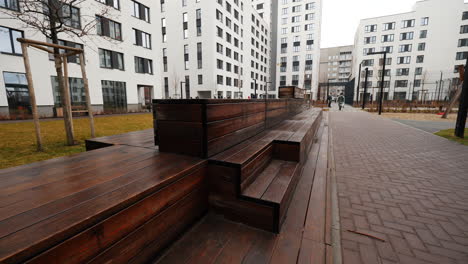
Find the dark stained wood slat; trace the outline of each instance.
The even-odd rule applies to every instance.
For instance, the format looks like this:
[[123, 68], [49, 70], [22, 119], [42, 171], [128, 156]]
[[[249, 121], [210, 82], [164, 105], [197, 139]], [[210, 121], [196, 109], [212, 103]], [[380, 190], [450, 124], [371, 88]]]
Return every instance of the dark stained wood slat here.
[[263, 200], [271, 201], [277, 203], [281, 203], [282, 200], [293, 178], [294, 173], [299, 165], [298, 163], [294, 162], [284, 162], [281, 167], [278, 173], [261, 198]]
[[[65, 180], [69, 181], [72, 177], [85, 174], [96, 169], [107, 168], [112, 169], [117, 164], [122, 165], [137, 162], [143, 158], [154, 155], [153, 151], [145, 153], [135, 148], [120, 148], [109, 151], [112, 153], [111, 159], [107, 152], [100, 156], [86, 159], [86, 160], [78, 162], [65, 162], [70, 166], [65, 168], [60, 168], [50, 165], [40, 170], [42, 171], [33, 177], [15, 177], [16, 175], [5, 179], [1, 184], [0, 189], [0, 200], [6, 197], [10, 197], [15, 193], [31, 190], [47, 184], [50, 184]], [[17, 173], [20, 173], [24, 170], [21, 170]], [[85, 152], [83, 155], [86, 156]]]
[[284, 161], [280, 160], [272, 160], [271, 162], [265, 169], [250, 186], [245, 189], [242, 193], [242, 195], [252, 197], [261, 198], [264, 193], [273, 180], [276, 176]]
[[260, 232], [257, 238], [245, 256], [242, 262], [244, 264], [248, 264], [269, 263], [270, 261], [277, 242], [278, 236], [275, 234], [262, 231], [264, 232]]
[[103, 263], [146, 263], [163, 248], [176, 238], [184, 228], [205, 213], [208, 208], [207, 192], [206, 188], [201, 187], [193, 191], [185, 197], [153, 218], [111, 247], [89, 262], [98, 264]]
[[[326, 205], [326, 180], [328, 165], [328, 137], [329, 136], [324, 136], [321, 141], [318, 159], [311, 195], [304, 231], [304, 237], [319, 243], [324, 243], [325, 239], [325, 231]], [[328, 135], [328, 127], [324, 127], [323, 134]]]
[[[193, 190], [199, 188], [204, 184], [205, 174], [205, 168], [191, 174], [164, 188], [159, 191], [113, 216], [106, 219], [83, 232], [82, 232], [33, 259], [31, 263], [46, 263], [51, 260], [53, 260], [58, 263], [81, 263], [96, 255], [102, 250], [106, 248], [134, 230], [168, 207], [176, 203], [182, 198], [187, 195]], [[132, 221], [127, 221], [130, 216]]]
[[[154, 164], [154, 155], [143, 155], [146, 154], [141, 150], [139, 159], [137, 154], [132, 157], [136, 159], [136, 163], [112, 163], [106, 166], [100, 167], [94, 170], [88, 171], [60, 180], [32, 188], [21, 192], [17, 192], [5, 198], [0, 201], [0, 220], [2, 220], [48, 203], [71, 195], [113, 180], [125, 174]], [[141, 164], [139, 160], [144, 157]], [[107, 157], [112, 160], [112, 155]], [[35, 199], [30, 199], [30, 197], [35, 197]]]
[[[29, 227], [5, 237], [0, 240], [0, 260], [7, 258], [23, 259], [40, 250], [51, 246], [67, 237], [69, 237], [109, 216], [146, 196], [150, 193], [162, 188], [173, 182], [194, 169], [204, 166], [205, 162], [195, 158], [170, 154], [157, 154], [166, 158], [156, 159], [153, 165], [126, 174], [114, 180], [50, 203], [69, 207], [70, 208], [37, 223], [33, 218]], [[163, 161], [167, 159], [168, 155], [173, 157], [173, 161], [179, 161], [170, 166]], [[54, 210], [52, 206], [47, 210]]]
[[[229, 233], [230, 234], [236, 230], [239, 224], [225, 220], [212, 214], [210, 214], [183, 237], [172, 246], [156, 263], [160, 264], [171, 263], [188, 263], [197, 255], [203, 253], [203, 249], [209, 244], [211, 240], [219, 240], [211, 245], [221, 242], [227, 243]], [[207, 262], [197, 262], [200, 263], [209, 263]]]
[[94, 142], [110, 144], [115, 145], [125, 145], [132, 146], [145, 147], [154, 148], [154, 133], [153, 129], [145, 129], [147, 130], [136, 131], [123, 134], [116, 135], [96, 138], [89, 139], [87, 142]]
[[264, 112], [265, 110], [265, 106], [264, 102], [260, 103], [245, 102], [243, 103], [217, 104], [207, 104], [207, 122], [210, 122], [222, 120], [239, 117], [240, 116], [247, 115], [255, 113]]
[[214, 264], [230, 264], [241, 263], [244, 257], [252, 246], [255, 241], [259, 235], [262, 231], [248, 227], [244, 225], [239, 225], [237, 231], [232, 233], [230, 239], [225, 245], [220, 253], [214, 262]]

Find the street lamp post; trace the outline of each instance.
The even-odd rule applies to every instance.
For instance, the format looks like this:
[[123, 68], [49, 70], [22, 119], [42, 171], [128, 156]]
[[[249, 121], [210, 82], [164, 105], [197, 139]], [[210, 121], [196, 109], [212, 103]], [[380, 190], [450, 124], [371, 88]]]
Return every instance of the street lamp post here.
[[380, 88], [379, 109], [379, 115], [383, 114], [382, 113], [383, 97], [384, 85], [384, 81], [386, 66], [387, 51], [383, 51], [379, 52], [372, 52], [367, 54], [370, 55], [384, 54], [383, 63], [382, 75], [381, 79]]
[[359, 105], [359, 101], [360, 85], [361, 77], [361, 73], [362, 61], [359, 65], [358, 83], [357, 86], [357, 100], [356, 100]]
[[362, 107], [363, 111], [365, 109], [366, 99], [368, 84], [368, 78], [369, 70], [366, 66], [365, 73], [365, 77], [364, 90], [362, 103]]

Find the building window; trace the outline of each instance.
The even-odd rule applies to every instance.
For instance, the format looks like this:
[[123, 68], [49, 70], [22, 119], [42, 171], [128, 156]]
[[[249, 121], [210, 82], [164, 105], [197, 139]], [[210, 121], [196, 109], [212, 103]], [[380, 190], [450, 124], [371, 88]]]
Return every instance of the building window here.
[[[78, 43], [72, 42], [70, 41], [58, 40], [58, 45], [60, 45], [74, 48], [78, 48], [83, 49], [83, 45]], [[72, 56], [68, 56], [67, 58], [67, 62], [72, 63], [80, 63], [80, 56], [78, 55], [74, 55]], [[53, 54], [49, 54], [49, 60], [53, 61], [54, 60], [54, 56]], [[67, 52], [66, 50], [62, 49], [60, 49], [60, 53], [63, 54]], [[48, 38], [47, 37], [47, 42], [52, 44], [52, 40]]]
[[416, 26], [415, 25], [415, 20], [413, 19], [411, 20], [406, 20], [402, 21], [402, 28], [407, 28]]
[[424, 61], [424, 55], [418, 55], [416, 58], [416, 63], [423, 63]]
[[153, 74], [153, 61], [149, 59], [139, 57], [135, 56], [134, 58], [135, 68], [135, 72], [138, 73], [142, 73]]
[[468, 56], [468, 52], [457, 52], [456, 55], [456, 60], [466, 60]]
[[[69, 84], [71, 103], [72, 106], [82, 106], [86, 105], [86, 96], [84, 88], [84, 83], [82, 78], [75, 78], [69, 77]], [[59, 89], [58, 78], [55, 76], [51, 76], [52, 86], [54, 96], [54, 100], [55, 106], [60, 107], [62, 106], [62, 100], [61, 93]]]
[[395, 22], [390, 22], [392, 23], [386, 23], [384, 24], [384, 28], [383, 30], [385, 31], [390, 30], [394, 30], [395, 28]]
[[468, 33], [468, 25], [463, 25], [462, 27], [461, 25], [460, 34], [463, 34]]
[[459, 39], [458, 43], [458, 47], [464, 47], [468, 46], [468, 39]]
[[96, 26], [97, 30], [97, 34], [101, 36], [106, 36], [116, 40], [122, 40], [121, 28], [121, 24], [115, 21], [106, 18], [101, 16], [96, 16], [97, 22]]
[[184, 45], [184, 64], [185, 70], [188, 70], [189, 68], [189, 50], [188, 45]]
[[203, 64], [202, 47], [202, 43], [197, 43], [197, 63], [198, 69], [202, 69], [203, 65], [201, 64]]
[[188, 15], [187, 13], [183, 13], [183, 38], [186, 39], [188, 38]]
[[421, 30], [420, 33], [420, 38], [422, 39], [427, 38], [427, 30]]
[[102, 88], [103, 100], [104, 112], [127, 112], [127, 103], [126, 86], [125, 82], [102, 80], [101, 82]]
[[409, 68], [400, 68], [396, 70], [396, 75], [399, 76], [408, 76], [409, 74]]
[[377, 25], [366, 25], [365, 28], [365, 33], [367, 33], [376, 32], [377, 30]]
[[0, 7], [2, 8], [11, 9], [9, 10], [19, 11], [19, 7], [18, 0], [0, 0]]
[[381, 48], [381, 51], [384, 51], [390, 54], [393, 53], [393, 46], [385, 46]]
[[197, 9], [196, 12], [196, 24], [197, 32], [197, 36], [201, 36], [202, 34], [202, 30], [201, 13], [201, 9]]
[[403, 44], [405, 45], [400, 45], [399, 48], [399, 52], [402, 53], [407, 52], [411, 52], [412, 50], [412, 44]]
[[217, 84], [222, 85], [223, 85], [223, 76], [221, 75], [217, 75]]
[[381, 42], [393, 42], [394, 40], [394, 34], [390, 34], [388, 35], [382, 35], [382, 39]]
[[132, 2], [131, 4], [132, 12], [131, 14], [132, 16], [145, 21], [149, 23], [150, 21], [150, 12], [148, 7], [140, 3], [135, 1], [130, 1]]
[[400, 40], [412, 40], [414, 35], [414, 33], [412, 32], [404, 32], [406, 33], [401, 33], [400, 36]]
[[124, 70], [124, 58], [123, 53], [121, 53], [109, 50], [103, 49], [99, 49], [99, 53], [100, 65], [101, 68], [115, 69]]
[[374, 36], [370, 37], [365, 37], [364, 40], [364, 44], [375, 44], [376, 42], [376, 37]]
[[362, 63], [363, 66], [373, 66], [374, 64], [374, 59], [370, 59], [368, 60], [363, 60]]
[[0, 26], [0, 52], [2, 53], [13, 54], [21, 55], [22, 53], [21, 44], [15, 39], [19, 38], [23, 38], [24, 34], [23, 31], [20, 31], [13, 29]]
[[415, 68], [415, 75], [422, 75], [423, 68], [422, 67], [419, 67]]
[[134, 45], [140, 46], [149, 49], [151, 49], [151, 35], [145, 32], [135, 29], [133, 29], [134, 33], [134, 37], [135, 37], [134, 41]]
[[30, 96], [26, 77], [24, 73], [3, 72], [7, 98], [10, 114], [23, 113], [31, 114]]
[[395, 83], [395, 87], [401, 88], [408, 87], [408, 81], [406, 80], [396, 80]]
[[163, 48], [163, 71], [166, 72], [168, 71], [168, 63], [167, 52], [167, 48]]
[[[120, 5], [119, 0], [96, 0], [99, 2], [104, 4], [108, 6], [114, 7], [116, 9], [120, 9]], [[1, 0], [0, 0], [0, 2], [1, 4]]]
[[410, 64], [411, 60], [411, 56], [406, 56], [404, 57], [398, 57], [397, 62], [397, 64]]
[[425, 51], [426, 43], [419, 43], [418, 46], [418, 51]]
[[198, 84], [201, 85], [203, 84], [203, 75], [198, 75]]
[[462, 20], [468, 20], [468, 11], [465, 11], [464, 13], [463, 11]]
[[421, 18], [421, 26], [425, 26], [429, 24], [429, 17], [425, 17]]
[[63, 23], [67, 26], [74, 28], [79, 29], [81, 28], [80, 15], [80, 9], [67, 4], [62, 4], [62, 12], [61, 16], [64, 20]]
[[162, 42], [165, 43], [167, 42], [167, 38], [166, 25], [166, 19], [164, 18], [161, 19], [162, 31]]

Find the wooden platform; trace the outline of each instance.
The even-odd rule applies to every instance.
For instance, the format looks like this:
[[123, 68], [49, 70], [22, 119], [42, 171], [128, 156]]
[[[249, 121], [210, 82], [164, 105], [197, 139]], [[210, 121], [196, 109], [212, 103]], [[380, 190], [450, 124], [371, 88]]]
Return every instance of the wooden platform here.
[[154, 133], [153, 129], [149, 129], [145, 130], [137, 131], [123, 134], [102, 137], [89, 139], [85, 141], [86, 145], [86, 150], [88, 151], [105, 147], [117, 145], [122, 145], [140, 147], [155, 149], [157, 148], [154, 143]]
[[154, 259], [154, 264], [191, 263], [251, 263], [255, 264], [274, 263], [305, 263], [318, 264], [333, 263], [330, 233], [329, 234], [331, 220], [329, 210], [329, 190], [327, 174], [328, 136], [328, 127], [325, 125], [320, 128], [318, 141], [314, 143], [305, 164], [304, 169], [292, 197], [292, 201], [282, 228], [279, 234], [270, 233], [235, 222], [230, 221], [217, 214], [211, 213], [204, 217], [201, 221], [158, 257]]
[[118, 145], [76, 155], [36, 163], [0, 171], [0, 262], [5, 263], [79, 263], [86, 262], [103, 263], [107, 261], [122, 262], [139, 262], [150, 259], [153, 253], [164, 247], [197, 219], [206, 213], [208, 206], [208, 200], [205, 179], [206, 161], [193, 157], [165, 153], [149, 148]]
[[[247, 243], [251, 261], [262, 260], [257, 254], [272, 257], [283, 234], [289, 238], [284, 243], [310, 244], [307, 240], [319, 241], [324, 236], [322, 227], [325, 223], [324, 200], [326, 181], [326, 137], [318, 144], [312, 144], [326, 127], [319, 131], [321, 112], [313, 109], [294, 115], [302, 106], [302, 102], [280, 100], [269, 104], [259, 101], [252, 102], [271, 110], [253, 127], [262, 126], [256, 133], [238, 136], [232, 125], [241, 119], [240, 131], [249, 126], [249, 114], [244, 118], [246, 102], [240, 102], [241, 116], [225, 119], [231, 112], [221, 111], [220, 119], [207, 124], [221, 127], [211, 130], [204, 128], [207, 136], [214, 131], [221, 133], [214, 140], [227, 136], [234, 140], [227, 145], [218, 145], [203, 136], [204, 146], [216, 146], [209, 159], [163, 152], [154, 143], [154, 132], [149, 130], [87, 140], [86, 145], [89, 152], [21, 166], [0, 171], [0, 263], [145, 263], [152, 260], [167, 261], [170, 256], [185, 252], [189, 255], [198, 254], [203, 258], [218, 250], [218, 256], [227, 256], [222, 262], [241, 255], [243, 251], [221, 251], [217, 249], [218, 238], [223, 239], [222, 248], [234, 247], [246, 238], [251, 237], [257, 246]], [[210, 208], [228, 218], [273, 232], [279, 232], [279, 236], [231, 222], [211, 213], [180, 241], [189, 240], [189, 248], [182, 246], [182, 251], [171, 253], [172, 248], [161, 258], [161, 252], [205, 214]], [[216, 101], [211, 107], [238, 107]], [[191, 251], [195, 240], [195, 247], [208, 252]], [[205, 263], [194, 256], [192, 263]], [[240, 234], [239, 241], [230, 240], [229, 233], [234, 238]], [[204, 238], [193, 237], [194, 232], [200, 235], [207, 234]]]

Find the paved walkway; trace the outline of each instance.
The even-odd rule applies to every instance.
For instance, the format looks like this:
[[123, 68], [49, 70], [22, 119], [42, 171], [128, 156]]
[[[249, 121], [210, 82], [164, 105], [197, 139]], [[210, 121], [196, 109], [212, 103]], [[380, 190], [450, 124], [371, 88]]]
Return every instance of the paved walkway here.
[[[330, 123], [336, 167], [340, 215], [343, 257], [344, 263], [409, 263], [413, 264], [424, 263], [468, 263], [468, 147], [449, 141], [426, 132], [403, 125], [396, 122], [363, 112], [337, 112], [332, 110], [330, 114]], [[371, 237], [350, 232], [350, 230], [359, 232], [383, 239], [383, 242]]]

